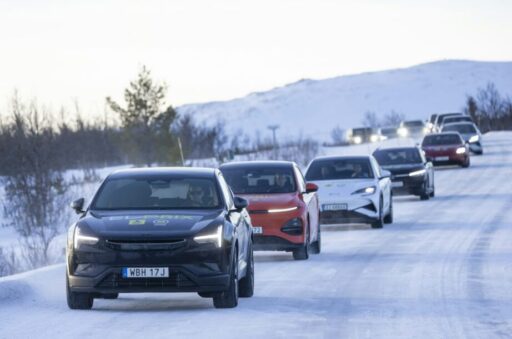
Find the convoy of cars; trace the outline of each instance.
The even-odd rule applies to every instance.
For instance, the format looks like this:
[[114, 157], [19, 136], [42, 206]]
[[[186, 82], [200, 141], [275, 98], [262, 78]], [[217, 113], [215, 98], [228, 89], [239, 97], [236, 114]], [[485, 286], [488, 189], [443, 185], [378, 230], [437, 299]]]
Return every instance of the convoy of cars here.
[[297, 163], [286, 161], [250, 161], [225, 163], [219, 169], [175, 167], [121, 170], [110, 174], [99, 187], [90, 204], [86, 206], [83, 198], [74, 201], [71, 206], [81, 217], [69, 228], [66, 252], [66, 291], [68, 307], [72, 309], [91, 309], [96, 298], [116, 299], [119, 293], [154, 292], [195, 292], [205, 298], [212, 298], [215, 308], [237, 307], [239, 297], [251, 297], [254, 293], [254, 250], [289, 251], [295, 260], [303, 260], [321, 252], [321, 224], [368, 223], [375, 229], [393, 222], [393, 195], [417, 195], [423, 201], [435, 196], [434, 165], [456, 164], [462, 167], [470, 167], [470, 153], [483, 154], [482, 135], [470, 118], [459, 113], [432, 114], [426, 123], [420, 120], [404, 121], [396, 128], [355, 128], [348, 132], [349, 143], [358, 144], [402, 137], [423, 138], [417, 146], [377, 148], [372, 155], [318, 157], [309, 162], [304, 177]]

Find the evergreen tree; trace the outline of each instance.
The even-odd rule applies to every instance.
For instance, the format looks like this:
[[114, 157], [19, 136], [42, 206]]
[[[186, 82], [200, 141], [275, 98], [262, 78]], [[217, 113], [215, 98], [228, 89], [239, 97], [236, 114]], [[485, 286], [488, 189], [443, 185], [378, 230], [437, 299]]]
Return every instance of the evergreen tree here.
[[173, 107], [169, 106], [164, 109], [166, 88], [165, 84], [158, 84], [153, 81], [149, 70], [144, 65], [138, 75], [136, 80], [131, 82], [129, 86], [125, 91], [124, 96], [127, 107], [123, 107], [109, 97], [106, 98], [107, 103], [112, 110], [119, 114], [124, 131], [123, 145], [134, 162], [139, 163], [143, 163], [150, 167], [153, 162], [173, 162], [176, 158], [176, 143], [170, 131], [170, 127], [177, 115]]

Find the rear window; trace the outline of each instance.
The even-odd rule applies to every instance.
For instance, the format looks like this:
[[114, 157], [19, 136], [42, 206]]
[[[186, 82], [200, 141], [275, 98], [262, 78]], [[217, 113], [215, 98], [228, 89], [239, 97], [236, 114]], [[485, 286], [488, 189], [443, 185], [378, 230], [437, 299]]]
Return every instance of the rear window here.
[[453, 117], [448, 117], [443, 120], [443, 124], [453, 123], [458, 122], [472, 122], [472, 120], [470, 117], [466, 116], [457, 116]]
[[134, 178], [122, 178], [108, 179], [102, 186], [91, 208], [94, 210], [135, 210], [188, 209], [201, 209], [220, 208], [221, 205], [217, 188], [214, 179], [193, 178], [139, 177]]
[[466, 134], [477, 133], [477, 132], [474, 126], [469, 124], [458, 124], [454, 125], [447, 125], [442, 128], [443, 133], [444, 132], [450, 131], [454, 131], [458, 132], [462, 134]]
[[422, 163], [423, 161], [419, 153], [419, 150], [415, 148], [411, 148], [409, 149], [383, 150], [377, 151], [373, 154], [377, 161], [381, 166], [391, 165], [412, 164]]
[[431, 135], [425, 136], [425, 137], [422, 144], [423, 146], [434, 145], [451, 145], [464, 143], [463, 142], [459, 134], [438, 134], [436, 135]]
[[321, 159], [313, 161], [309, 167], [306, 174], [306, 181], [332, 180], [351, 179], [371, 178], [375, 177], [368, 159], [348, 158], [350, 159]]
[[236, 194], [253, 194], [292, 193], [297, 191], [295, 180], [292, 167], [247, 167], [237, 166], [230, 168], [221, 168], [221, 171], [232, 190]]

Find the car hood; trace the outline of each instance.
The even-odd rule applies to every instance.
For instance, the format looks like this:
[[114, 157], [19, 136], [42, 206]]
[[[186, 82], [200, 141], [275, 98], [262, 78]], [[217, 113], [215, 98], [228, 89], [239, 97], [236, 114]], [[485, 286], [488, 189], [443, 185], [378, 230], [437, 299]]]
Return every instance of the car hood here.
[[298, 198], [297, 193], [274, 193], [270, 194], [237, 194], [237, 195], [249, 201], [248, 211], [264, 210], [282, 208], [294, 207], [298, 205]]
[[380, 166], [384, 169], [387, 170], [393, 174], [402, 174], [409, 173], [414, 171], [423, 169], [426, 168], [422, 165], [424, 164], [419, 164], [415, 163], [417, 164], [408, 164], [392, 165], [388, 165]]
[[190, 210], [156, 211], [152, 210], [150, 211], [89, 211], [86, 216], [79, 221], [78, 224], [83, 232], [90, 233], [96, 236], [115, 239], [120, 238], [131, 238], [136, 237], [142, 239], [150, 238], [173, 237], [187, 237], [195, 235], [205, 228], [213, 224], [223, 224], [223, 210]]
[[344, 180], [329, 180], [309, 181], [316, 184], [319, 188], [318, 193], [320, 201], [328, 201], [333, 199], [333, 198], [350, 196], [354, 192], [360, 189], [365, 188], [371, 186], [376, 186], [375, 179], [346, 179]]
[[464, 147], [464, 144], [453, 144], [449, 145], [447, 144], [445, 145], [435, 145], [423, 146], [422, 148], [425, 152], [432, 151], [440, 151], [455, 150], [460, 147]]

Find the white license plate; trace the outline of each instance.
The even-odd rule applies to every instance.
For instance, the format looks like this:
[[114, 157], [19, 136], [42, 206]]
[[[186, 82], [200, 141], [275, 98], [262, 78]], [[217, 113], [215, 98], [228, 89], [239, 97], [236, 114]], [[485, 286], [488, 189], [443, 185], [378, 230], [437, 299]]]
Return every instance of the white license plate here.
[[403, 187], [404, 185], [402, 181], [395, 181], [397, 182], [393, 182], [392, 181], [391, 186], [395, 188], [398, 187]]
[[122, 271], [123, 278], [169, 278], [169, 271], [168, 267], [125, 267]]
[[252, 229], [253, 234], [263, 234], [263, 228], [260, 226], [253, 226]]
[[330, 211], [347, 210], [348, 208], [348, 207], [346, 203], [342, 203], [344, 204], [327, 204], [323, 206], [324, 211]]
[[440, 157], [435, 157], [435, 161], [447, 161], [449, 160], [449, 156], [438, 156]]

